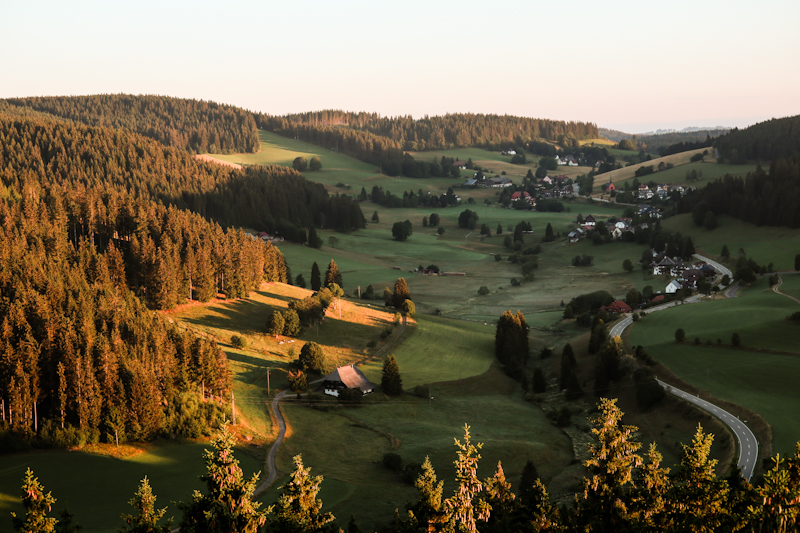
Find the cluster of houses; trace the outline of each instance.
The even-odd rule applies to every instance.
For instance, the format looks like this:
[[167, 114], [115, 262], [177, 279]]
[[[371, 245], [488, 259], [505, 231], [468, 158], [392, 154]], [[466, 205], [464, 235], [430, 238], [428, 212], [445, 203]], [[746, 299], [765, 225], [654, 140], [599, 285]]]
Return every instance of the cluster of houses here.
[[512, 180], [504, 176], [499, 176], [482, 179], [479, 179], [479, 174], [476, 172], [473, 178], [469, 179], [464, 182], [463, 187], [472, 187], [495, 188], [503, 188], [512, 186], [513, 184]]
[[[679, 185], [673, 185], [661, 184], [657, 185], [652, 188], [645, 184], [640, 184], [636, 192], [638, 198], [648, 200], [657, 197], [661, 199], [666, 199], [673, 191], [677, 191], [682, 196], [686, 193], [686, 189]], [[603, 185], [603, 189], [608, 192], [617, 190], [616, 185], [610, 181]]]
[[578, 166], [578, 161], [571, 155], [566, 155], [562, 158], [559, 154], [555, 156], [556, 163], [560, 166]]
[[526, 203], [533, 208], [536, 205], [535, 198], [531, 196], [528, 192], [524, 191], [517, 191], [512, 194], [511, 199], [512, 202], [521, 201]]
[[269, 233], [263, 231], [255, 235], [251, 235], [255, 238], [259, 238], [266, 242], [269, 242], [274, 244], [279, 243], [284, 241], [284, 238], [279, 236], [269, 234]]
[[652, 262], [649, 266], [653, 271], [653, 275], [669, 276], [675, 278], [669, 283], [665, 289], [665, 293], [672, 294], [682, 289], [692, 290], [696, 290], [699, 281], [705, 279], [712, 279], [716, 276], [716, 271], [714, 267], [704, 262], [687, 263], [680, 258], [670, 258], [663, 253], [655, 254]]
[[[609, 222], [605, 223], [610, 235], [615, 239], [620, 239], [626, 233], [630, 232], [635, 233], [637, 227], [633, 225], [632, 219], [628, 217], [622, 217], [616, 219], [614, 223]], [[597, 222], [594, 216], [590, 214], [582, 221], [580, 226], [569, 233], [568, 236], [569, 242], [577, 242], [595, 231]], [[645, 228], [649, 226], [645, 223], [639, 225], [640, 228]]]

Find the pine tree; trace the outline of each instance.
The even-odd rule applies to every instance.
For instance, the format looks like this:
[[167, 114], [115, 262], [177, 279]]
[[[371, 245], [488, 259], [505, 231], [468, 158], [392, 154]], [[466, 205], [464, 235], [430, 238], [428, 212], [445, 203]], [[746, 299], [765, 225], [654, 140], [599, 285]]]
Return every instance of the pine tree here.
[[524, 466], [521, 474], [519, 488], [518, 487], [519, 500], [524, 505], [532, 500], [535, 495], [534, 490], [535, 481], [539, 480], [538, 472], [534, 463], [529, 459]]
[[180, 525], [180, 532], [185, 533], [228, 532], [257, 533], [266, 521], [266, 513], [259, 510], [261, 503], [252, 500], [258, 479], [258, 472], [251, 479], [245, 480], [238, 460], [234, 458], [233, 449], [236, 440], [225, 425], [213, 441], [214, 450], [205, 452], [207, 473], [199, 477], [205, 482], [207, 491], [205, 495], [195, 490], [191, 503], [180, 503], [179, 507], [183, 512], [183, 519]]
[[308, 245], [312, 247], [318, 249], [322, 247], [323, 241], [318, 236], [315, 227], [311, 226], [308, 233]]
[[488, 521], [490, 514], [490, 506], [478, 496], [483, 489], [483, 483], [477, 478], [477, 465], [481, 456], [478, 452], [482, 447], [482, 443], [472, 444], [469, 432], [469, 425], [464, 426], [465, 435], [463, 444], [456, 438], [455, 443], [458, 449], [456, 462], [454, 461], [456, 468], [456, 481], [458, 485], [453, 496], [444, 501], [444, 507], [448, 515], [453, 528], [464, 533], [477, 533], [477, 521]]
[[22, 490], [22, 503], [26, 510], [24, 519], [16, 516], [12, 511], [12, 523], [18, 533], [54, 533], [58, 519], [47, 517], [47, 513], [51, 511], [52, 506], [56, 501], [50, 492], [44, 493], [44, 488], [34, 476], [32, 470], [28, 467], [23, 481]]
[[331, 260], [326, 271], [325, 276], [325, 281], [324, 286], [328, 287], [334, 283], [343, 289], [342, 276], [334, 260]]
[[506, 479], [501, 463], [498, 460], [497, 470], [493, 476], [484, 480], [485, 494], [484, 498], [491, 512], [486, 528], [481, 528], [486, 530], [501, 533], [513, 530], [512, 523], [513, 516], [515, 495], [511, 490], [511, 485]]
[[334, 516], [330, 513], [322, 513], [323, 502], [318, 499], [319, 487], [323, 480], [322, 476], [311, 477], [309, 468], [304, 467], [301, 456], [297, 454], [294, 458], [295, 469], [291, 475], [290, 481], [278, 488], [280, 495], [274, 507], [266, 528], [267, 533], [311, 533], [320, 532], [328, 524], [334, 521]]
[[441, 530], [442, 526], [447, 520], [447, 515], [444, 511], [442, 498], [443, 494], [443, 482], [438, 480], [429, 457], [426, 456], [421, 472], [414, 483], [420, 495], [420, 500], [414, 505], [406, 504], [412, 524], [417, 525], [419, 530], [431, 533]]
[[119, 530], [122, 533], [169, 533], [173, 519], [166, 520], [168, 521], [159, 527], [158, 522], [166, 515], [167, 508], [160, 509], [156, 509], [155, 504], [157, 498], [153, 493], [147, 477], [145, 476], [133, 498], [128, 503], [136, 509], [138, 514], [134, 515], [123, 514], [122, 519], [126, 522], [126, 526]]
[[306, 288], [307, 284], [301, 272], [300, 274], [297, 275], [295, 280], [294, 285], [301, 288]]
[[320, 269], [315, 261], [312, 265], [310, 281], [311, 290], [316, 291], [320, 290], [321, 286]]
[[398, 365], [395, 357], [392, 353], [384, 359], [381, 384], [382, 389], [387, 395], [394, 396], [402, 394], [403, 390], [402, 383], [402, 379]]

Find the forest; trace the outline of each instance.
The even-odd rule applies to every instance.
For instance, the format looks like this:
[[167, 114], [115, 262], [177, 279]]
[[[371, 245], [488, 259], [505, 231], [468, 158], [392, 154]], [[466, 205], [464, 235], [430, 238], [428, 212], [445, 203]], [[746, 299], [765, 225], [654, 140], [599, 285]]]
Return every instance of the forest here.
[[78, 96], [13, 98], [5, 100], [10, 105], [29, 108], [83, 124], [108, 128], [120, 128], [152, 138], [165, 145], [183, 149], [193, 153], [211, 153], [256, 152], [260, 145], [257, 129], [252, 114], [244, 109], [208, 101], [150, 95], [100, 94], [102, 95]]
[[214, 342], [178, 328], [150, 309], [168, 309], [189, 300], [207, 301], [216, 296], [238, 298], [257, 288], [263, 280], [288, 282], [288, 268], [278, 248], [230, 227], [236, 223], [274, 220], [302, 232], [316, 222], [347, 227], [364, 223], [360, 208], [348, 198], [329, 197], [322, 187], [308, 182], [293, 170], [276, 167], [236, 170], [197, 161], [181, 149], [169, 148], [132, 132], [76, 124], [41, 115], [19, 116], [0, 114], [0, 352], [0, 421], [0, 450], [9, 451], [34, 446], [68, 446], [99, 441], [147, 440], [158, 435], [202, 436], [225, 419], [231, 382], [226, 358]]
[[732, 130], [726, 135], [722, 136], [715, 141], [714, 145], [719, 151], [719, 160], [734, 163], [743, 163], [747, 161], [757, 161], [761, 162], [772, 161], [782, 158], [787, 158], [800, 151], [800, 115], [796, 116], [774, 119], [756, 124], [742, 130], [736, 129]]
[[694, 212], [702, 210], [711, 212], [715, 215], [725, 214], [761, 226], [780, 226], [792, 228], [800, 228], [800, 212], [797, 208], [800, 203], [800, 153], [791, 157], [777, 160], [771, 164], [768, 173], [758, 167], [755, 173], [750, 173], [744, 178], [727, 175], [684, 197], [678, 204], [679, 213]]

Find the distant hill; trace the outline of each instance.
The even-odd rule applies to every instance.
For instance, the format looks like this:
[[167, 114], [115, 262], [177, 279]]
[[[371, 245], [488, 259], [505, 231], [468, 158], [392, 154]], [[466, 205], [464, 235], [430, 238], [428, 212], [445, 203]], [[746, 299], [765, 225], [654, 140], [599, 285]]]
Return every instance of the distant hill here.
[[735, 129], [717, 140], [714, 145], [719, 151], [719, 158], [730, 162], [737, 163], [748, 161], [773, 161], [780, 158], [786, 158], [800, 152], [800, 115], [775, 119], [755, 124], [743, 130]]
[[600, 135], [608, 139], [618, 142], [624, 139], [636, 139], [637, 144], [641, 144], [642, 148], [652, 153], [657, 153], [661, 155], [668, 155], [698, 148], [702, 146], [710, 146], [713, 139], [727, 133], [729, 129], [720, 127], [715, 129], [702, 129], [694, 127], [690, 127], [680, 131], [670, 130], [658, 130], [654, 133], [634, 134], [603, 128], [599, 128]]
[[254, 152], [260, 147], [256, 124], [250, 112], [240, 108], [208, 101], [149, 95], [119, 95], [104, 95], [13, 98], [5, 100], [10, 105], [29, 108], [92, 126], [126, 129], [154, 139], [166, 145], [184, 149], [193, 153], [209, 153]]

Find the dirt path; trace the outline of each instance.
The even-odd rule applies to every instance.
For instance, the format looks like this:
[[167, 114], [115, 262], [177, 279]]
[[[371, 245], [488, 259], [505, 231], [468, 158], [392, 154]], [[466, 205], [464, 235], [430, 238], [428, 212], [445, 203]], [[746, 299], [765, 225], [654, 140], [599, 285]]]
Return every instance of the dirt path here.
[[[266, 480], [256, 488], [253, 495], [256, 496], [265, 491], [276, 479], [278, 471], [275, 463], [275, 459], [277, 452], [285, 437], [286, 429], [286, 423], [280, 409], [280, 402], [291, 392], [287, 390], [283, 390], [272, 399], [271, 407], [272, 411], [278, 423], [278, 434], [267, 455], [267, 467], [269, 473]], [[406, 316], [403, 314], [401, 325], [390, 340], [380, 349], [373, 354], [370, 358], [381, 355], [398, 341], [405, 329], [407, 324]]]
[[779, 290], [780, 285], [784, 282], [779, 274], [778, 281], [778, 283], [772, 287], [772, 290], [777, 294], [782, 295], [791, 299], [800, 304], [800, 299], [794, 296], [784, 293]]

